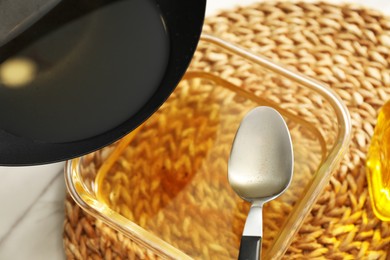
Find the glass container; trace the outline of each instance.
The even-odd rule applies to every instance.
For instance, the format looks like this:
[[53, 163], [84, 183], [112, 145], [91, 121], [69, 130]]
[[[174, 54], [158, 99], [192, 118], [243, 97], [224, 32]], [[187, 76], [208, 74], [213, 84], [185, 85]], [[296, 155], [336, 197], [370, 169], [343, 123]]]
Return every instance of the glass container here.
[[240, 239], [249, 204], [238, 197], [230, 187], [227, 178], [227, 162], [232, 142], [241, 119], [248, 111], [257, 106], [270, 106], [276, 109], [284, 116], [291, 134], [294, 152], [294, 175], [291, 185], [283, 195], [265, 205], [263, 214], [264, 222], [263, 255], [265, 259], [280, 258], [285, 252], [309, 211], [328, 182], [330, 177], [346, 151], [350, 140], [351, 128], [348, 111], [337, 95], [323, 84], [218, 38], [203, 34], [192, 64], [177, 88], [168, 100], [157, 112], [134, 131], [119, 141], [101, 150], [67, 162], [65, 172], [66, 182], [71, 196], [86, 211], [127, 236], [141, 246], [150, 249], [158, 256], [179, 259], [237, 259]]

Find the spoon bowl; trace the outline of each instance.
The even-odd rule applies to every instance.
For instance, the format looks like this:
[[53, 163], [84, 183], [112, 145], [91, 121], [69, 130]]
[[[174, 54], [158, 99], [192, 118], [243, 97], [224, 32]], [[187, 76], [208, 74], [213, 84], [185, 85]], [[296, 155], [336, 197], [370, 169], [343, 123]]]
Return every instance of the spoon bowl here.
[[242, 198], [252, 203], [244, 229], [240, 247], [239, 259], [259, 259], [261, 251], [262, 225], [262, 207], [264, 203], [277, 197], [283, 193], [287, 188], [291, 181], [293, 173], [293, 152], [290, 134], [287, 126], [283, 118], [275, 109], [268, 107], [257, 107], [248, 113], [242, 121], [234, 139], [228, 164], [228, 179], [231, 186], [236, 193]]

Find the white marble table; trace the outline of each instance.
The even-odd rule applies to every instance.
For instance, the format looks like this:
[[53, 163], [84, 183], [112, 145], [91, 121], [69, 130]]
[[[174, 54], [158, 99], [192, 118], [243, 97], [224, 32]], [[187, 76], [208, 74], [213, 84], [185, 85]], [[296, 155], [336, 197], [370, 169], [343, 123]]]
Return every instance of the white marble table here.
[[[33, 260], [40, 260], [53, 259], [57, 260], [65, 259], [62, 246], [62, 227], [64, 216], [64, 209], [65, 187], [63, 175], [63, 163], [42, 166], [13, 168], [0, 166], [0, 260], [22, 260], [26, 259]], [[208, 0], [206, 15], [212, 15], [218, 10], [232, 7], [239, 4], [244, 5], [260, 0]], [[357, 0], [352, 2], [354, 2], [374, 8], [379, 9], [390, 15], [390, 1], [386, 0]], [[332, 2], [342, 2], [337, 0], [332, 0]]]

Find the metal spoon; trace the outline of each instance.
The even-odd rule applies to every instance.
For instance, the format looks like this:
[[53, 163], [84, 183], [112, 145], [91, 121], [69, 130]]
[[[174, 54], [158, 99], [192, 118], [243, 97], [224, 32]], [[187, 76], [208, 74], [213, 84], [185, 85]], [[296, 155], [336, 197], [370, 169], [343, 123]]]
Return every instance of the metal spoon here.
[[248, 113], [244, 118], [241, 123], [234, 139], [228, 165], [228, 176], [229, 182], [234, 191], [242, 198], [248, 201], [252, 204], [246, 221], [242, 236], [239, 254], [239, 260], [247, 259], [250, 260], [259, 259], [261, 254], [262, 226], [262, 207], [264, 203], [277, 197], [284, 192], [291, 182], [293, 171], [293, 152], [291, 138], [286, 124], [283, 118], [275, 109], [268, 107], [257, 107]]

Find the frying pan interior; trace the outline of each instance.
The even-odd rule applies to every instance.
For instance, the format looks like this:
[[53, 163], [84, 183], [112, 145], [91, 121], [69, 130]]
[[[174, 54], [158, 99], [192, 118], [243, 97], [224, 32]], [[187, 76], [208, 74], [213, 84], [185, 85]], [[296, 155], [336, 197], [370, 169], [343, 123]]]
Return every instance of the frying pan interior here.
[[[0, 24], [0, 165], [10, 166], [42, 164], [66, 160], [94, 151], [115, 141], [131, 131], [143, 122], [160, 107], [172, 92], [185, 72], [196, 48], [202, 29], [206, 4], [205, 0], [35, 0], [35, 7], [30, 7], [22, 0], [4, 1], [7, 11]], [[16, 6], [25, 4], [24, 13]]]

